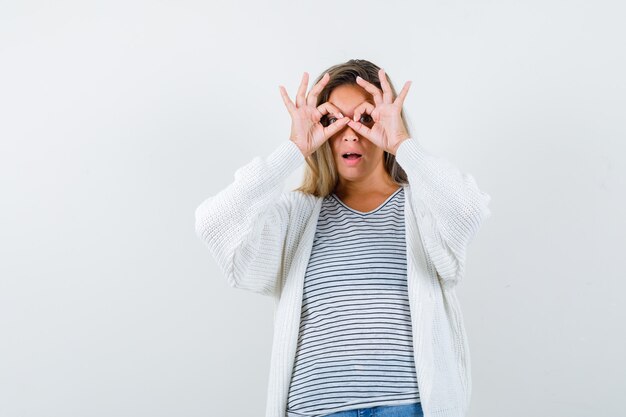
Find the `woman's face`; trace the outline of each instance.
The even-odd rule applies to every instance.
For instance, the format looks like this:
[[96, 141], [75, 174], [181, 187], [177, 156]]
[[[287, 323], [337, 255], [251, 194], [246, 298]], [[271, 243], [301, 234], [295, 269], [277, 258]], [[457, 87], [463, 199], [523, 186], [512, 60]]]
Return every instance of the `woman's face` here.
[[[329, 144], [332, 150], [334, 160], [341, 180], [354, 181], [362, 181], [385, 173], [383, 162], [384, 151], [346, 125], [344, 128], [328, 139]], [[371, 94], [358, 85], [342, 85], [333, 89], [328, 100], [332, 104], [344, 115], [352, 119], [356, 108], [365, 101], [374, 104]], [[374, 124], [370, 115], [364, 113], [359, 121], [369, 128]], [[344, 158], [343, 155], [348, 152], [360, 153], [360, 158], [354, 159]], [[329, 114], [329, 123], [336, 120]]]

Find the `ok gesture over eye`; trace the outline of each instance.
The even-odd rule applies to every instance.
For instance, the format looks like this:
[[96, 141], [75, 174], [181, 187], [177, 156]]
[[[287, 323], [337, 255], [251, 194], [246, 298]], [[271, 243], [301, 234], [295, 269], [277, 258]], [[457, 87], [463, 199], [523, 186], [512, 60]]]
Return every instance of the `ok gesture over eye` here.
[[[325, 142], [330, 137], [347, 124], [349, 118], [342, 115], [337, 107], [328, 102], [316, 106], [317, 97], [331, 78], [327, 72], [305, 96], [307, 88], [309, 74], [304, 72], [301, 83], [296, 96], [296, 103], [294, 104], [289, 97], [285, 88], [281, 85], [279, 88], [285, 105], [291, 117], [292, 121], [290, 140], [298, 146], [305, 157], [309, 156]], [[338, 121], [329, 125], [325, 125], [320, 122], [322, 117], [331, 114], [336, 116]]]
[[[407, 81], [403, 88], [393, 102], [393, 92], [382, 67], [379, 71], [379, 77], [382, 88], [382, 91], [372, 84], [362, 78], [357, 76], [357, 83], [373, 96], [375, 106], [368, 102], [365, 102], [356, 108], [354, 112], [353, 120], [349, 121], [348, 125], [353, 129], [379, 147], [386, 151], [395, 155], [396, 150], [401, 142], [409, 138], [409, 135], [403, 124], [401, 116], [401, 112], [404, 101], [412, 81]], [[363, 113], [370, 114], [374, 122], [373, 126], [369, 127], [358, 121]]]

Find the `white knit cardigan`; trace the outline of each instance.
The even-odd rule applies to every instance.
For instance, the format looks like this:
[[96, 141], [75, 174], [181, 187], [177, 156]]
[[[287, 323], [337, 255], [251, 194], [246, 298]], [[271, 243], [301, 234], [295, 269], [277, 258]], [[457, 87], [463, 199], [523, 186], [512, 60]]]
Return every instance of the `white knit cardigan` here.
[[[489, 195], [479, 189], [473, 176], [462, 173], [446, 160], [428, 153], [415, 138], [402, 141], [396, 152], [396, 159], [407, 174], [410, 185], [405, 186], [405, 216], [408, 292], [412, 323], [414, 359], [422, 407], [425, 417], [465, 417], [471, 393], [470, 357], [461, 311], [454, 287], [463, 277], [467, 247], [484, 219], [490, 216]], [[267, 157], [257, 157], [234, 172], [234, 182], [215, 195], [204, 200], [195, 210], [195, 231], [204, 242], [231, 286], [270, 296], [275, 300], [273, 341], [267, 392], [266, 417], [285, 417], [288, 392], [296, 352], [305, 273], [310, 255], [322, 198], [296, 191], [283, 191], [286, 178], [304, 162], [304, 156], [292, 141], [284, 141]]]

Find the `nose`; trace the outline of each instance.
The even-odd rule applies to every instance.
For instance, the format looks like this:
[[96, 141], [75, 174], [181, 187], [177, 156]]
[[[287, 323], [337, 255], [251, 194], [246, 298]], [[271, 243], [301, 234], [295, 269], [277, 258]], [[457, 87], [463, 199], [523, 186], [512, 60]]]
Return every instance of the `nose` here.
[[342, 141], [350, 142], [353, 141], [358, 141], [359, 139], [358, 135], [357, 134], [350, 126], [346, 125], [344, 130], [341, 134]]

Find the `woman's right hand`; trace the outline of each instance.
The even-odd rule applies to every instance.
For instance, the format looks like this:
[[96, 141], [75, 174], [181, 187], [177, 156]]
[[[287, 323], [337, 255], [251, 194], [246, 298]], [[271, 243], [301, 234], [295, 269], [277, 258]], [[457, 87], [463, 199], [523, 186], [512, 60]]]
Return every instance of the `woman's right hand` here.
[[[317, 97], [327, 83], [330, 77], [327, 72], [305, 97], [305, 93], [308, 85], [308, 73], [304, 72], [302, 80], [296, 96], [296, 105], [292, 102], [283, 86], [279, 87], [283, 100], [292, 119], [290, 139], [298, 146], [305, 157], [309, 156], [316, 150], [329, 138], [344, 127], [351, 119], [342, 115], [339, 110], [335, 106], [328, 102], [322, 104], [316, 107]], [[320, 121], [323, 115], [333, 113], [337, 120], [326, 127], [322, 125]]]

